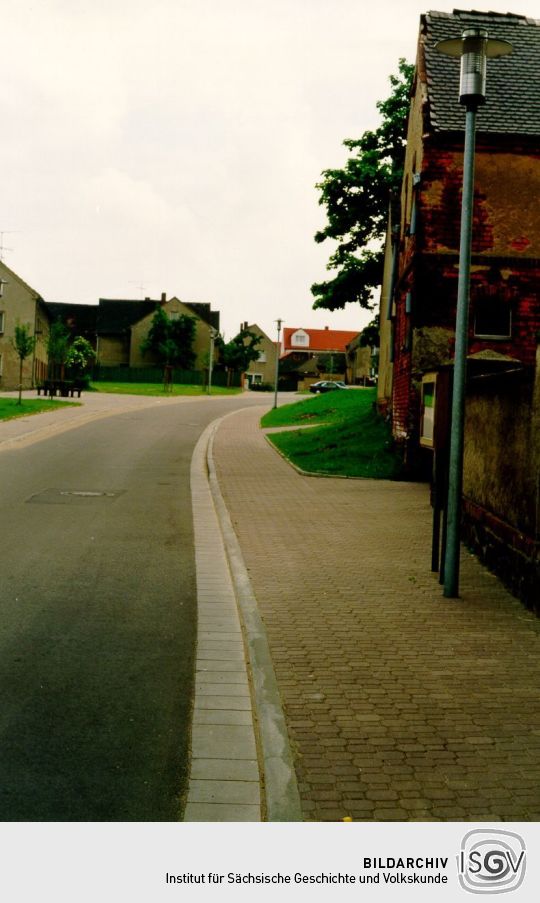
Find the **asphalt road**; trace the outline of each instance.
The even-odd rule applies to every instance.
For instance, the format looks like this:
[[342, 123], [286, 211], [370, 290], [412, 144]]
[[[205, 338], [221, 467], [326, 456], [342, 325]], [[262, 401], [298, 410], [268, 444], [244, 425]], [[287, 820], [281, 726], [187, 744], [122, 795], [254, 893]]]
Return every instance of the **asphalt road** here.
[[195, 575], [189, 473], [192, 450], [203, 428], [215, 417], [251, 401], [244, 399], [213, 399], [142, 410], [100, 420], [27, 447], [3, 452], [0, 461], [0, 782], [0, 821], [177, 821], [185, 788], [196, 625]]

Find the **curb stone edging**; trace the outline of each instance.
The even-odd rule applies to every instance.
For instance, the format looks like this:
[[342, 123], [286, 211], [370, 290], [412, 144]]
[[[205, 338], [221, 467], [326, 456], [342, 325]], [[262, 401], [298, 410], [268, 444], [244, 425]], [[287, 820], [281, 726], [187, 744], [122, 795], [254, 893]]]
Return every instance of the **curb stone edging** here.
[[241, 619], [245, 630], [258, 722], [260, 745], [263, 757], [267, 820], [271, 822], [292, 822], [303, 821], [300, 798], [286, 724], [272, 661], [266, 632], [243, 558], [242, 552], [220, 489], [213, 457], [214, 438], [221, 421], [237, 412], [232, 412], [212, 423], [207, 451], [208, 481], [218, 517], [237, 598]]

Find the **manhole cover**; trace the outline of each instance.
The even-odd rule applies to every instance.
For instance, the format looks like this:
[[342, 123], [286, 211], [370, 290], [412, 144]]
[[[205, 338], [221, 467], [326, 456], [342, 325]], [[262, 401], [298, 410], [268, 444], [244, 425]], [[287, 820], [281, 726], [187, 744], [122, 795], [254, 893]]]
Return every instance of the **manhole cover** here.
[[86, 503], [94, 501], [111, 501], [123, 494], [124, 490], [89, 490], [67, 489], [47, 489], [30, 497], [27, 501], [28, 503], [49, 504], [77, 504]]

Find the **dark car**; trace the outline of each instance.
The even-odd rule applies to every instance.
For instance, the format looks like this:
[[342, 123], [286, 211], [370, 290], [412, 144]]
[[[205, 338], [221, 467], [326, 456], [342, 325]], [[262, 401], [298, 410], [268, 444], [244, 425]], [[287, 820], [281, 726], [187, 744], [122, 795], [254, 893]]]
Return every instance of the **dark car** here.
[[316, 394], [323, 393], [335, 390], [346, 389], [347, 387], [344, 382], [340, 381], [320, 381], [315, 383], [310, 386], [310, 392]]

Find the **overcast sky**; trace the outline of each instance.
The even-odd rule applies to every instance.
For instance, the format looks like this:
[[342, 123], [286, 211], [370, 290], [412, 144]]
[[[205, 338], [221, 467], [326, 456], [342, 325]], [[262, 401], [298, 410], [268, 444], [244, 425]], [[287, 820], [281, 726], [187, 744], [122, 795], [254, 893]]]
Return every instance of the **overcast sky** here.
[[[100, 297], [177, 296], [186, 301], [206, 301], [221, 312], [221, 328], [230, 339], [244, 320], [255, 322], [273, 336], [278, 316], [289, 326], [360, 329], [371, 316], [353, 305], [338, 313], [312, 311], [311, 283], [324, 279], [331, 244], [316, 245], [312, 236], [325, 222], [315, 186], [323, 169], [342, 165], [347, 157], [341, 142], [379, 124], [376, 102], [389, 94], [389, 79], [401, 57], [414, 61], [420, 13], [432, 8], [450, 12], [453, 5], [420, 3], [411, 0], [99, 0], [1, 0], [0, 99], [2, 113], [0, 136], [0, 218], [5, 262], [48, 300], [96, 303]], [[539, 17], [538, 0], [521, 0], [513, 12]], [[508, 3], [474, 1], [469, 8], [507, 12]]]

